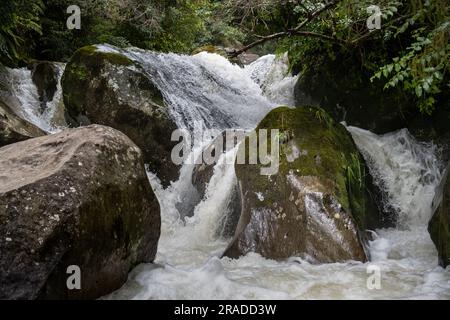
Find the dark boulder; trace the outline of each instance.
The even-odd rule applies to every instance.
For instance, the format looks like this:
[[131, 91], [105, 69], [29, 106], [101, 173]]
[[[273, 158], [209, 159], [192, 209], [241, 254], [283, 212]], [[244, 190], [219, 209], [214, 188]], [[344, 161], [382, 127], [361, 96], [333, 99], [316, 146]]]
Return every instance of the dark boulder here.
[[409, 122], [419, 113], [414, 103], [400, 90], [383, 90], [383, 83], [379, 80], [372, 82], [370, 80], [371, 74], [361, 69], [357, 62], [346, 60], [342, 56], [333, 61], [319, 61], [302, 73], [295, 87], [295, 97], [296, 105], [306, 105], [319, 106], [328, 112], [338, 122], [345, 121], [349, 125], [359, 127], [380, 134], [393, 131], [407, 127]]
[[54, 63], [46, 61], [37, 62], [30, 66], [32, 71], [32, 79], [36, 86], [41, 104], [41, 111], [45, 110], [46, 102], [52, 101], [56, 93], [59, 80], [58, 69]]

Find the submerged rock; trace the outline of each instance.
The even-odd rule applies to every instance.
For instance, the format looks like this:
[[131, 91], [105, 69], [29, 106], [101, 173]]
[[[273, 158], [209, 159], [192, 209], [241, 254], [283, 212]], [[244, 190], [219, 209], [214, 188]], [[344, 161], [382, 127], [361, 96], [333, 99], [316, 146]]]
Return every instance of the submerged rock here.
[[[128, 271], [139, 263], [152, 262], [155, 256], [160, 232], [160, 220], [159, 205], [147, 178], [140, 149], [128, 138], [114, 129], [97, 125], [67, 130], [57, 134], [33, 139], [0, 148], [0, 299], [90, 299], [99, 297], [119, 288], [127, 279]], [[67, 268], [74, 265], [81, 270], [81, 289], [68, 290], [66, 283], [69, 276]]]
[[[280, 163], [277, 173], [270, 176], [261, 175], [262, 165], [240, 164], [235, 165], [243, 202], [242, 212], [234, 240], [224, 254], [234, 258], [249, 252], [256, 252], [269, 259], [283, 259], [293, 256], [299, 256], [314, 262], [335, 262], [349, 260], [365, 261], [367, 257], [363, 245], [364, 232], [372, 222], [380, 219], [379, 210], [368, 193], [366, 177], [368, 173], [365, 163], [350, 135], [343, 126], [334, 122], [322, 109], [303, 107], [298, 109], [280, 108], [272, 111], [259, 125], [257, 129], [279, 129], [280, 151]], [[248, 137], [245, 145], [240, 145], [249, 156]]]
[[[185, 212], [184, 216], [193, 216], [195, 208], [201, 200], [205, 198], [208, 185], [212, 179], [217, 161], [208, 165], [202, 161], [197, 160], [197, 163], [194, 167], [191, 181], [196, 193], [189, 205], [190, 206], [179, 207], [180, 212]], [[234, 236], [241, 212], [241, 200], [237, 183], [232, 187], [232, 191], [226, 208], [221, 219], [220, 219], [217, 231], [218, 236], [226, 238]], [[218, 159], [219, 155], [223, 155], [227, 152], [231, 151], [242, 139], [237, 134], [234, 139], [234, 143], [227, 146], [226, 141], [226, 131], [224, 131], [207, 146], [203, 152], [205, 154], [209, 157]]]
[[66, 67], [62, 81], [64, 101], [67, 110], [66, 117], [68, 123], [72, 126], [77, 126], [95, 123], [110, 126], [123, 132], [140, 147], [143, 153], [145, 162], [149, 164], [150, 169], [155, 172], [165, 187], [178, 178], [180, 168], [171, 161], [171, 152], [176, 143], [171, 141], [171, 134], [177, 127], [175, 123], [170, 116], [162, 95], [155, 85], [150, 75], [136, 62], [117, 52], [106, 52], [92, 46], [82, 48], [75, 53]]
[[445, 268], [450, 264], [450, 181], [449, 176], [450, 166], [449, 166], [440, 186], [437, 191], [436, 196], [434, 200], [434, 204], [436, 207], [434, 214], [429, 224], [428, 229], [431, 237], [438, 251], [439, 257], [439, 264]]

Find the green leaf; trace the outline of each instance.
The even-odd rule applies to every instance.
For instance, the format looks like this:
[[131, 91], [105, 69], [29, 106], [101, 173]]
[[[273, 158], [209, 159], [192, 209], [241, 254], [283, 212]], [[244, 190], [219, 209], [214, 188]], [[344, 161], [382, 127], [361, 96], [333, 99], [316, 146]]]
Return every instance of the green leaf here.
[[422, 92], [422, 87], [419, 85], [417, 85], [415, 89], [416, 96], [420, 98], [422, 96], [423, 90]]

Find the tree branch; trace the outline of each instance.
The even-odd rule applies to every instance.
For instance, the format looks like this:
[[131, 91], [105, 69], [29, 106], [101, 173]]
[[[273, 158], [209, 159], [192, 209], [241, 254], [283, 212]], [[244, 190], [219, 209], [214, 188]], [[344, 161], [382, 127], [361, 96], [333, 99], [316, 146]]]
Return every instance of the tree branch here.
[[[355, 45], [359, 44], [362, 41], [378, 33], [379, 30], [377, 29], [374, 30], [364, 34], [357, 38], [351, 41], [350, 40], [350, 44]], [[410, 17], [410, 15], [405, 15], [397, 18], [388, 22], [388, 24], [384, 25], [384, 27], [389, 26], [390, 26], [405, 19]]]
[[294, 28], [286, 31], [276, 33], [266, 36], [258, 36], [259, 39], [253, 42], [238, 50], [234, 50], [228, 53], [229, 56], [234, 58], [254, 47], [269, 41], [293, 35], [293, 34], [305, 36], [309, 36], [316, 37], [327, 40], [331, 40], [342, 44], [342, 42], [332, 37], [325, 35], [312, 32], [301, 31], [302, 28], [316, 18], [325, 11], [331, 8], [343, 0], [333, 0], [325, 5], [321, 8], [313, 12], [302, 22]]

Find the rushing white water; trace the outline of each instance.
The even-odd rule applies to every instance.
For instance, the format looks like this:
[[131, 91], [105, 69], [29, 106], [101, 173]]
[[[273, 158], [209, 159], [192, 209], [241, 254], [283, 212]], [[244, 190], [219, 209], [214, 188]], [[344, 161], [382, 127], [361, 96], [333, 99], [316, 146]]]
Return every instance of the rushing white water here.
[[[225, 192], [227, 182], [220, 179], [227, 174], [227, 168], [217, 165], [215, 175], [218, 179], [209, 186], [213, 193], [201, 205], [202, 214], [185, 223], [164, 220], [157, 261], [158, 266], [142, 265], [131, 273], [129, 283], [108, 298], [159, 299], [328, 299], [383, 299], [387, 298], [402, 299], [450, 299], [450, 268], [445, 270], [437, 265], [437, 253], [426, 229], [431, 213], [430, 205], [440, 177], [434, 146], [417, 143], [405, 130], [383, 136], [378, 136], [361, 129], [349, 128], [359, 146], [369, 161], [371, 170], [380, 172], [379, 179], [383, 179], [389, 195], [399, 214], [404, 216], [399, 228], [378, 230], [376, 239], [370, 243], [371, 262], [366, 264], [355, 262], [315, 265], [296, 258], [283, 262], [267, 260], [256, 254], [250, 254], [237, 260], [219, 257], [226, 245], [226, 241], [215, 238], [211, 231], [216, 227], [221, 207], [214, 198]], [[381, 290], [368, 290], [367, 283], [369, 266], [376, 265], [381, 269]], [[174, 195], [158, 189], [158, 195], [163, 205], [163, 219], [167, 213], [167, 204], [172, 200], [165, 197]]]
[[203, 52], [193, 56], [182, 56], [174, 54], [166, 54], [154, 53], [133, 48], [124, 53], [129, 57], [140, 62], [156, 83], [170, 106], [171, 113], [180, 127], [191, 128], [194, 123], [200, 123], [207, 128], [223, 129], [230, 128], [250, 128], [260, 121], [275, 104], [264, 97], [261, 89], [249, 76], [243, 69], [236, 65], [230, 64], [227, 59], [219, 55]]
[[54, 133], [61, 130], [60, 124], [55, 123], [54, 119], [59, 107], [62, 102], [62, 93], [60, 81], [64, 71], [65, 65], [57, 63], [55, 64], [57, 75], [57, 89], [52, 100], [47, 102], [45, 108], [42, 110], [37, 87], [36, 86], [32, 79], [32, 71], [26, 68], [14, 69], [6, 68], [7, 74], [8, 93], [17, 99], [19, 105], [17, 108], [13, 108], [21, 117], [35, 125], [47, 133]]
[[245, 69], [250, 75], [253, 80], [262, 88], [264, 96], [265, 96], [271, 101], [279, 104], [280, 105], [295, 106], [294, 95], [294, 88], [299, 76], [292, 76], [289, 72], [288, 56], [287, 53], [279, 57], [272, 55], [267, 55], [259, 59], [253, 63], [245, 67]]
[[[129, 281], [119, 290], [105, 298], [154, 299], [380, 299], [388, 298], [403, 299], [427, 298], [432, 299], [450, 299], [450, 268], [445, 270], [437, 265], [437, 253], [426, 229], [431, 213], [431, 202], [441, 174], [434, 146], [417, 143], [405, 130], [384, 136], [378, 136], [364, 130], [349, 128], [359, 147], [363, 152], [378, 183], [384, 187], [387, 195], [386, 204], [396, 209], [400, 222], [398, 228], [377, 230], [375, 240], [370, 243], [371, 263], [354, 262], [314, 265], [295, 257], [283, 262], [272, 261], [253, 253], [238, 259], [220, 258], [230, 239], [219, 238], [215, 231], [223, 214], [236, 178], [233, 166], [224, 164], [223, 156], [214, 169], [214, 174], [207, 188], [207, 195], [196, 208], [193, 217], [182, 220], [175, 204], [182, 199], [182, 195], [191, 171], [187, 166], [183, 167], [180, 181], [163, 191], [153, 174], [151, 180], [161, 205], [162, 223], [162, 232], [155, 264], [138, 266], [129, 276]], [[190, 65], [188, 72], [195, 70], [195, 77], [189, 78], [187, 86], [201, 93], [198, 99], [171, 81], [183, 83], [187, 79], [180, 72], [171, 76], [163, 70], [159, 71], [164, 86], [159, 85], [170, 105], [182, 115], [186, 116], [186, 101], [193, 99], [193, 105], [202, 108], [205, 101], [224, 112], [216, 119], [217, 113], [195, 114], [191, 110], [187, 119], [205, 119], [206, 126], [220, 128], [230, 125], [225, 119], [247, 128], [254, 126], [273, 105], [293, 102], [293, 85], [296, 79], [286, 73], [287, 68], [272, 56], [263, 57], [243, 70], [218, 56], [204, 53], [190, 58], [172, 55], [158, 55], [158, 59], [170, 69]], [[381, 269], [381, 289], [370, 290], [367, 286], [368, 267], [374, 265]], [[254, 101], [250, 110], [241, 105], [248, 99]], [[288, 90], [277, 90], [272, 88], [292, 88]], [[224, 101], [231, 97], [232, 104]], [[262, 86], [261, 92], [254, 84]], [[202, 70], [209, 70], [201, 76]]]

